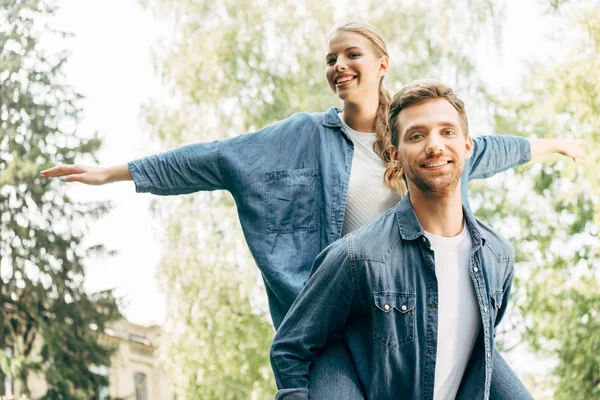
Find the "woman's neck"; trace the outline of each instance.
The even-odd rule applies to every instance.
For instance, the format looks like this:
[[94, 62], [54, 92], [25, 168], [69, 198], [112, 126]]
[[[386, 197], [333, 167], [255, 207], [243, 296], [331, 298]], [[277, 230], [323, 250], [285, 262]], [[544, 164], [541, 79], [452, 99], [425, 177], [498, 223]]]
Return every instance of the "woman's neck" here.
[[371, 133], [375, 131], [375, 118], [377, 113], [378, 103], [377, 101], [375, 102], [369, 102], [370, 104], [363, 103], [359, 105], [345, 102], [342, 116], [347, 125], [356, 131], [364, 133]]

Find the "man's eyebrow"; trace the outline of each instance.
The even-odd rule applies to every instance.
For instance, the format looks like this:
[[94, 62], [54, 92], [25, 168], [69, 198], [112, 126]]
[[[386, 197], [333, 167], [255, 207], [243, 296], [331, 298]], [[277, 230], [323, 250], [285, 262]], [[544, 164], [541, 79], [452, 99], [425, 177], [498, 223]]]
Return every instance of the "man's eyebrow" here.
[[445, 127], [449, 127], [458, 128], [458, 125], [456, 123], [448, 121], [441, 121], [443, 122], [438, 122], [437, 125]]

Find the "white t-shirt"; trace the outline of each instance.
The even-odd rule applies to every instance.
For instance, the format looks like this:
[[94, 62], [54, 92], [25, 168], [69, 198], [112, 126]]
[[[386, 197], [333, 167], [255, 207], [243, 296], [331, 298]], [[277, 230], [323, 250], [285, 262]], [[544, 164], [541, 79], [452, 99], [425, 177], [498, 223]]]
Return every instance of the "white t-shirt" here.
[[425, 236], [429, 239], [435, 255], [435, 268], [438, 284], [438, 340], [435, 372], [434, 395], [435, 400], [454, 399], [456, 395], [482, 323], [480, 317], [474, 288], [471, 280], [469, 267], [472, 244], [470, 234], [465, 224], [461, 233], [454, 237], [442, 237], [425, 232]]
[[402, 198], [399, 194], [385, 185], [384, 178], [385, 167], [380, 157], [374, 152], [373, 145], [375, 138], [375, 133], [363, 133], [353, 130], [342, 119], [340, 113], [340, 119], [345, 130], [352, 138], [354, 145], [354, 152], [347, 194], [342, 234], [345, 235], [375, 220], [378, 216], [398, 202]]

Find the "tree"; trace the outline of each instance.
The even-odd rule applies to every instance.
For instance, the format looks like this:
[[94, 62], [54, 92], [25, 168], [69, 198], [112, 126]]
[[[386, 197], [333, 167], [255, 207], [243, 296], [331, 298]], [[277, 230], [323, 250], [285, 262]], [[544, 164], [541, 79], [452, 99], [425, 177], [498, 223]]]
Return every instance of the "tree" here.
[[[81, 245], [86, 219], [100, 216], [108, 210], [107, 204], [81, 204], [70, 199], [58, 182], [41, 179], [40, 170], [59, 163], [73, 163], [77, 157], [92, 157], [101, 144], [98, 138], [82, 139], [74, 133], [80, 113], [78, 103], [81, 97], [66, 84], [62, 69], [66, 59], [66, 53], [46, 54], [40, 45], [40, 36], [64, 38], [65, 34], [51, 30], [45, 23], [55, 10], [50, 2], [42, 0], [2, 0], [0, 10], [0, 175], [0, 350], [0, 371], [21, 383], [23, 394], [29, 394], [27, 379], [34, 372], [43, 374], [49, 388], [43, 398], [62, 399], [88, 399], [92, 397], [96, 386], [106, 379], [89, 372], [90, 365], [108, 365], [111, 351], [97, 342], [106, 322], [115, 319], [118, 315], [115, 299], [111, 291], [89, 295], [83, 289], [84, 273], [83, 258], [91, 251], [103, 251], [102, 246], [86, 250]], [[14, 356], [8, 357], [4, 350], [9, 346]]]
[[[340, 102], [329, 89], [324, 77], [325, 39], [339, 5], [321, 1], [264, 0], [250, 3], [236, 1], [144, 0], [143, 5], [171, 19], [177, 33], [172, 43], [157, 49], [157, 66], [174, 99], [171, 105], [149, 104], [146, 109], [147, 121], [153, 133], [167, 148], [198, 141], [209, 141], [256, 129], [297, 112], [322, 111]], [[160, 200], [156, 210], [168, 223], [159, 275], [168, 299], [166, 339], [162, 352], [182, 397], [212, 399], [264, 398], [273, 395], [274, 387], [268, 357], [268, 349], [274, 332], [268, 318], [264, 290], [244, 244], [231, 197], [226, 193], [201, 193], [193, 196]], [[481, 86], [472, 73], [474, 67], [468, 51], [485, 22], [496, 21], [497, 10], [491, 1], [436, 1], [433, 7], [414, 2], [398, 8], [398, 2], [347, 2], [346, 8], [380, 28], [387, 39], [392, 61], [391, 73], [386, 78], [387, 86], [393, 90], [403, 82], [422, 77], [442, 76], [483, 100]], [[429, 24], [431, 13], [441, 16], [435, 26]], [[454, 18], [460, 18], [462, 24], [453, 24]]]
[[[597, 96], [600, 91], [600, 6], [578, 7], [578, 2], [570, 2], [570, 11], [563, 15], [572, 33], [564, 42], [573, 51], [558, 65], [535, 65], [522, 90], [515, 98], [501, 102], [496, 115], [497, 131], [519, 132], [528, 137], [571, 137], [587, 140], [587, 161], [581, 166], [557, 157], [551, 164], [517, 169], [518, 183], [512, 176], [498, 180], [496, 191], [487, 182], [478, 214], [501, 229], [514, 245], [517, 256], [514, 303], [516, 312], [511, 314], [512, 326], [538, 355], [548, 357], [553, 361], [552, 376], [533, 377], [541, 393], [543, 388], [556, 399], [600, 398], [600, 340], [597, 333], [600, 326], [600, 249], [599, 231], [600, 215], [599, 159], [600, 143], [600, 103]], [[520, 339], [507, 339], [509, 347]]]

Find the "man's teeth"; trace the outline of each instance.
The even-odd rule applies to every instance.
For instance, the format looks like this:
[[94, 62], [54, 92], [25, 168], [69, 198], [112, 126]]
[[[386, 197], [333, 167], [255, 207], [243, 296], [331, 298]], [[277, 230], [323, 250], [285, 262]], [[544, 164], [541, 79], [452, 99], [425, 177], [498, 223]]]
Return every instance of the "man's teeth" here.
[[447, 161], [441, 161], [437, 162], [428, 164], [425, 165], [425, 168], [431, 168], [436, 167], [447, 164], [449, 162]]
[[351, 80], [352, 79], [354, 78], [352, 77], [342, 77], [344, 78], [339, 78], [336, 83], [343, 83]]

